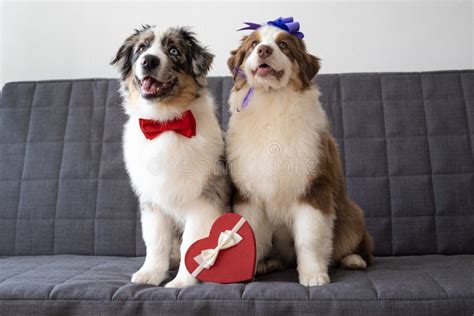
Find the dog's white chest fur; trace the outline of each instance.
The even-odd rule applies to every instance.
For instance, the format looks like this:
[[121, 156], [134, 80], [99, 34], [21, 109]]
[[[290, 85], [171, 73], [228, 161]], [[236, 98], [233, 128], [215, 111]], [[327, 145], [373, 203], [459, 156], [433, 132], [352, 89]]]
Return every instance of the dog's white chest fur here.
[[136, 118], [131, 118], [127, 123], [124, 138], [124, 150], [126, 166], [131, 178], [132, 184], [137, 194], [142, 198], [151, 202], [158, 201], [165, 205], [182, 201], [184, 197], [181, 192], [190, 188], [200, 188], [203, 184], [195, 182], [202, 182], [203, 180], [201, 176], [190, 177], [180, 168], [186, 163], [185, 159], [189, 157], [185, 152], [191, 150], [185, 144], [187, 140], [182, 136], [173, 132], [165, 132], [158, 137], [152, 140], [147, 140], [142, 133], [140, 129]]
[[230, 99], [232, 114], [227, 137], [227, 150], [233, 179], [252, 196], [256, 196], [268, 203], [285, 204], [293, 201], [304, 193], [311, 175], [318, 163], [320, 135], [320, 131], [326, 131], [328, 127], [326, 115], [317, 101], [320, 93], [315, 89], [301, 93], [285, 89], [274, 91], [255, 91], [252, 97], [248, 107], [236, 113], [247, 90], [242, 89], [237, 92], [233, 92]]
[[123, 142], [125, 162], [134, 189], [141, 201], [145, 201], [159, 206], [165, 210], [178, 209], [186, 203], [197, 199], [212, 176], [213, 167], [222, 155], [223, 142], [218, 124], [213, 114], [212, 101], [207, 98], [203, 102], [199, 102], [192, 110], [197, 123], [197, 135], [191, 138], [186, 137], [172, 131], [164, 132], [152, 140], [147, 140], [140, 129], [138, 117], [131, 116], [125, 126]]

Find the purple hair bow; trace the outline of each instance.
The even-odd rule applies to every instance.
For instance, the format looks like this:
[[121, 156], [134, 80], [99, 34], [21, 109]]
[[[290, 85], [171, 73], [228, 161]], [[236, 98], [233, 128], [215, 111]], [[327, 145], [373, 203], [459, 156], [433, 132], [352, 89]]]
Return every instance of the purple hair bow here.
[[[300, 39], [303, 39], [304, 35], [303, 33], [299, 31], [300, 27], [300, 26], [299, 22], [294, 21], [293, 17], [280, 17], [276, 19], [275, 20], [266, 22], [266, 25], [271, 25], [279, 28], [286, 31]], [[245, 30], [256, 30], [265, 24], [261, 24], [250, 22], [244, 22], [247, 26], [238, 30], [238, 31]]]

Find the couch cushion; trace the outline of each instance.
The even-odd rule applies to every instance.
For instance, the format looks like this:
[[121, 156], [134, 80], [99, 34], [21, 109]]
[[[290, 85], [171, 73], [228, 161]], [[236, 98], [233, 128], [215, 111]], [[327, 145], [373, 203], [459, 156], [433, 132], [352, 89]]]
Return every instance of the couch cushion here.
[[[365, 211], [368, 228], [375, 240], [375, 254], [382, 255], [432, 254], [474, 254], [474, 140], [474, 70], [418, 73], [318, 75], [316, 80], [322, 91], [321, 101], [329, 116], [345, 167], [348, 193]], [[9, 83], [3, 89], [0, 110], [0, 227], [0, 255], [65, 254], [115, 255], [132, 256], [144, 254], [137, 208], [137, 201], [131, 190], [122, 158], [121, 145], [121, 127], [125, 119], [120, 103], [117, 80], [77, 80]], [[210, 78], [210, 86], [218, 105], [217, 114], [225, 130], [229, 118], [227, 100], [232, 84], [231, 78]]]
[[438, 255], [376, 258], [376, 263], [366, 271], [331, 270], [332, 284], [320, 287], [304, 287], [297, 283], [296, 270], [287, 270], [259, 277], [253, 282], [246, 284], [233, 284], [225, 285], [206, 283], [180, 290], [146, 285], [137, 285], [129, 282], [131, 275], [142, 265], [143, 257], [106, 257], [59, 255], [53, 256], [0, 257], [0, 309], [3, 315], [18, 313], [50, 313], [97, 314], [114, 311], [118, 314], [143, 311], [210, 313], [254, 313], [260, 311], [280, 313], [286, 312], [339, 313], [348, 312], [352, 314], [393, 313], [420, 313], [426, 315], [455, 313], [459, 315], [463, 311], [468, 315], [474, 311], [474, 255], [445, 256]]

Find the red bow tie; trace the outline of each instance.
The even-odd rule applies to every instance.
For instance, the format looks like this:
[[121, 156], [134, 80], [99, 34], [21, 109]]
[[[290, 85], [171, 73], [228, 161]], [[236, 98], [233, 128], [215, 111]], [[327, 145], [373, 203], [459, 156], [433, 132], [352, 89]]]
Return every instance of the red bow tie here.
[[168, 131], [173, 131], [182, 135], [186, 137], [190, 138], [196, 135], [196, 122], [191, 110], [187, 110], [181, 117], [173, 120], [162, 122], [146, 119], [139, 119], [139, 124], [142, 131], [146, 138], [150, 140], [154, 139], [162, 133]]

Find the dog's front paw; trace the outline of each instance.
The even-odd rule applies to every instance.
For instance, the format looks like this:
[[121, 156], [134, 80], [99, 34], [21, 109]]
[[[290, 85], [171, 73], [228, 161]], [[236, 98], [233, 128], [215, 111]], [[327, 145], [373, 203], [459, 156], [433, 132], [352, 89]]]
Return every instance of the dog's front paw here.
[[183, 288], [197, 284], [199, 282], [195, 278], [190, 276], [188, 277], [179, 277], [177, 276], [171, 281], [165, 285], [165, 287], [170, 288]]
[[299, 276], [299, 282], [304, 286], [319, 286], [323, 285], [328, 284], [330, 283], [330, 279], [328, 274], [326, 273], [320, 273], [314, 272], [312, 273], [300, 273]]
[[141, 284], [150, 284], [158, 286], [167, 276], [166, 272], [160, 271], [162, 270], [146, 267], [142, 267], [141, 269], [132, 275], [131, 282]]

